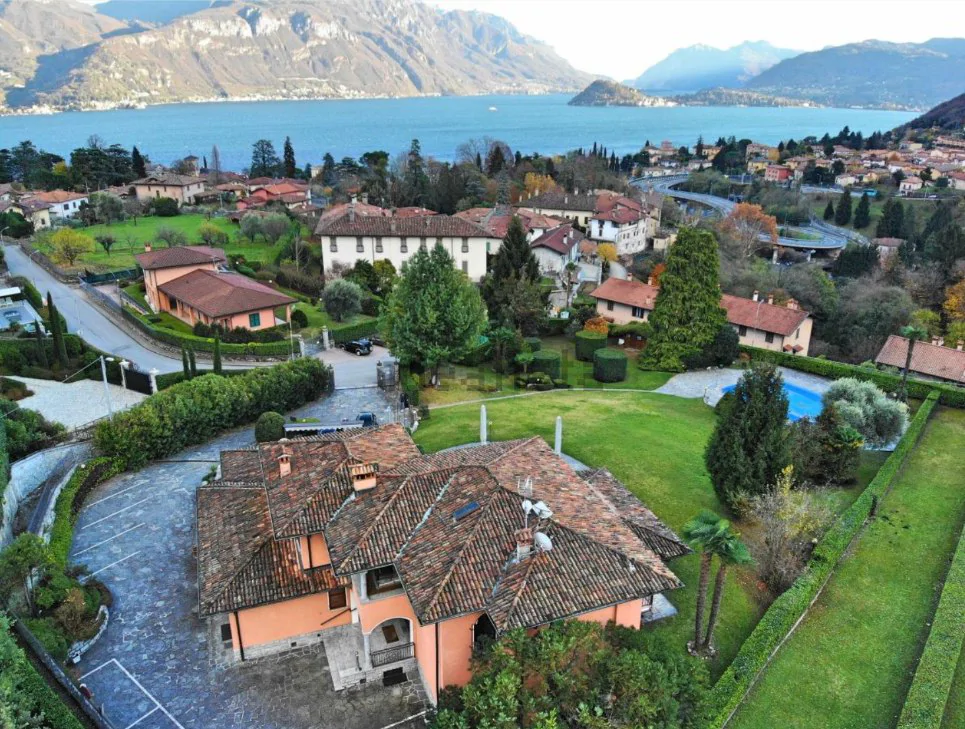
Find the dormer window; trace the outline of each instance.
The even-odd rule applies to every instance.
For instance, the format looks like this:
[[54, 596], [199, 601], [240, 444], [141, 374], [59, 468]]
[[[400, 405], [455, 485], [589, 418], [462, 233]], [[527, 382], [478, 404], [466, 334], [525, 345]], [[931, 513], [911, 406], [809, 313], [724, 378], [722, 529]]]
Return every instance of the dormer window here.
[[285, 451], [278, 457], [279, 471], [279, 476], [282, 477], [288, 476], [291, 472], [291, 454]]
[[350, 477], [352, 481], [353, 488], [356, 492], [365, 491], [374, 488], [377, 483], [377, 465], [373, 463], [354, 464], [349, 467]]

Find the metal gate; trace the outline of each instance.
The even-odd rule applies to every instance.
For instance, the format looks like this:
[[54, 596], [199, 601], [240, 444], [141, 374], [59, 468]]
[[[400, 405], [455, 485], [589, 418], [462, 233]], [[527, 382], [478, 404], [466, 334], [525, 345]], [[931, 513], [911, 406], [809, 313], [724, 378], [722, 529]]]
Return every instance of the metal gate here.
[[147, 395], [153, 394], [149, 375], [132, 369], [127, 369], [125, 373], [126, 385], [127, 389], [143, 393]]

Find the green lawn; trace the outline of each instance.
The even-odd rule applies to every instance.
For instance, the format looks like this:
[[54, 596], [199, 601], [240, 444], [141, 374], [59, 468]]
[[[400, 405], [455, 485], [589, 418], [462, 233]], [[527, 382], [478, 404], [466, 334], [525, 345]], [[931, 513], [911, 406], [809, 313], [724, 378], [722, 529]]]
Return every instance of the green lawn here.
[[965, 647], [959, 659], [950, 695], [942, 725], [942, 729], [965, 729]]
[[[871, 523], [832, 577], [820, 599], [762, 676], [730, 727], [734, 729], [769, 729], [773, 727], [833, 727], [837, 729], [885, 729], [893, 727], [901, 710], [935, 608], [938, 595], [965, 516], [965, 471], [961, 464], [961, 445], [965, 440], [965, 410], [938, 410], [893, 489], [883, 500], [877, 519]], [[949, 727], [962, 728], [961, 701], [951, 712], [957, 717]], [[964, 682], [959, 670], [959, 687]]]
[[129, 296], [143, 306], [145, 310], [149, 311], [150, 307], [146, 299], [145, 290], [143, 281], [138, 281], [123, 287], [123, 291]]
[[[676, 531], [702, 508], [722, 510], [703, 463], [704, 446], [714, 427], [713, 411], [701, 401], [644, 393], [622, 393], [561, 391], [517, 399], [487, 403], [490, 440], [509, 439], [539, 435], [551, 443], [557, 414], [564, 419], [564, 451], [593, 467], [607, 467]], [[725, 668], [761, 616], [760, 593], [752, 574], [738, 572], [726, 588], [718, 633], [720, 653], [710, 666], [715, 677]], [[478, 439], [479, 405], [472, 404], [433, 411], [430, 419], [422, 421], [414, 437], [428, 452]], [[681, 614], [651, 628], [664, 633], [684, 651], [686, 642], [692, 635], [694, 600], [698, 561], [694, 555], [673, 561], [671, 567], [687, 586], [668, 595]]]
[[[201, 244], [198, 231], [203, 223], [208, 222], [229, 234], [229, 242], [226, 248], [226, 253], [243, 255], [249, 261], [271, 262], [276, 250], [270, 245], [263, 242], [252, 243], [239, 235], [237, 227], [225, 218], [212, 218], [208, 220], [202, 213], [165, 218], [157, 217], [139, 217], [136, 223], [132, 220], [106, 225], [96, 225], [80, 230], [93, 238], [99, 235], [111, 235], [117, 240], [109, 255], [96, 242], [94, 251], [83, 255], [77, 264], [76, 269], [88, 268], [97, 271], [106, 271], [132, 268], [135, 264], [134, 255], [143, 252], [144, 243], [155, 241], [157, 230], [165, 227], [181, 231], [187, 236], [189, 244]], [[49, 254], [50, 250], [38, 245], [41, 251]]]

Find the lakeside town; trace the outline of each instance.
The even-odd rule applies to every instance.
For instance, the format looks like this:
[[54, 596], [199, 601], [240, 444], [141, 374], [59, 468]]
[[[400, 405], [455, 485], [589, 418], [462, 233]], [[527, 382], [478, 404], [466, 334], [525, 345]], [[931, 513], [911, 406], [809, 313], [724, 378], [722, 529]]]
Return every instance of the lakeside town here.
[[223, 169], [218, 145], [170, 160], [96, 136], [64, 158], [27, 139], [0, 151], [0, 396], [4, 405], [0, 647], [0, 718], [14, 727], [336, 727], [533, 728], [850, 726], [965, 727], [964, 478], [960, 454], [965, 418], [965, 126], [932, 121], [931, 112], [903, 127], [864, 135], [850, 129], [772, 144], [733, 137], [701, 137], [684, 146], [643, 138], [636, 153], [617, 155], [602, 138], [561, 155], [525, 152], [493, 137], [466, 139], [447, 161], [424, 155], [418, 138], [407, 149], [303, 160], [291, 139], [255, 141], [245, 169]]

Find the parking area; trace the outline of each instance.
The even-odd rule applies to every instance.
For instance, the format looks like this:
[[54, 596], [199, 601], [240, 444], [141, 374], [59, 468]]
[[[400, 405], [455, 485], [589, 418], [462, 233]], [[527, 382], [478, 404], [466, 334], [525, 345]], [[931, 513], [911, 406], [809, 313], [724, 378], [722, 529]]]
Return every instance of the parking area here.
[[[195, 491], [223, 449], [253, 444], [251, 428], [225, 435], [132, 474], [126, 474], [100, 485], [89, 497], [79, 515], [71, 557], [73, 562], [83, 563], [112, 590], [114, 598], [108, 630], [74, 669], [112, 725], [120, 729], [189, 729], [243, 727], [290, 729], [376, 729], [406, 720], [424, 710], [423, 693], [412, 683], [387, 689], [373, 685], [357, 691], [335, 693], [321, 645], [238, 664], [226, 662], [217, 630], [198, 619], [195, 547]], [[377, 388], [337, 391], [332, 396], [292, 414], [327, 421], [353, 417], [363, 409], [385, 416], [390, 406]]]
[[337, 389], [366, 387], [375, 386], [377, 381], [376, 364], [379, 360], [389, 356], [388, 350], [383, 347], [373, 346], [371, 354], [364, 356], [359, 356], [334, 347], [315, 355], [333, 367]]

